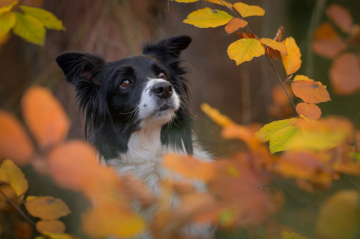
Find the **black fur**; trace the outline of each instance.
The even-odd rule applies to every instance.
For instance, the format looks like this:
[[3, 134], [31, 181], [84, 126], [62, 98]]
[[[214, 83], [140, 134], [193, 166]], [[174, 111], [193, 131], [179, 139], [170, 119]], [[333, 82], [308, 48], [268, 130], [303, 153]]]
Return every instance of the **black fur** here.
[[[86, 125], [85, 130], [88, 140], [97, 147], [100, 153], [107, 159], [117, 157], [119, 152], [123, 153], [127, 151], [127, 145], [130, 135], [139, 129], [139, 122], [134, 122], [136, 111], [135, 107], [139, 101], [144, 85], [149, 77], [154, 77], [160, 70], [165, 72], [182, 102], [180, 109], [176, 113], [175, 120], [163, 126], [161, 133], [161, 142], [165, 145], [170, 145], [176, 148], [181, 147], [183, 141], [188, 154], [193, 154], [192, 133], [192, 116], [190, 112], [189, 92], [186, 80], [184, 76], [186, 72], [180, 65], [183, 60], [179, 59], [181, 51], [186, 49], [191, 42], [191, 38], [186, 36], [179, 36], [162, 40], [155, 44], [148, 44], [143, 47], [143, 55], [126, 58], [113, 62], [106, 62], [102, 57], [94, 55], [81, 53], [66, 53], [57, 57], [56, 61], [63, 71], [67, 80], [75, 87], [80, 106], [86, 117]], [[129, 90], [125, 89], [120, 90], [119, 86], [124, 78], [131, 79], [136, 83]]]

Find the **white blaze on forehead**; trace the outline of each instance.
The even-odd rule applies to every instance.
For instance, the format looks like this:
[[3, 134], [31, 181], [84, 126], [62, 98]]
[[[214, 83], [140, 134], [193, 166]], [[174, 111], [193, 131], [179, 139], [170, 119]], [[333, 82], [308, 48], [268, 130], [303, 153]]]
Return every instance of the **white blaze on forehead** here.
[[[156, 122], [165, 124], [171, 120], [174, 115], [174, 111], [176, 110], [180, 107], [180, 100], [178, 94], [174, 90], [172, 95], [169, 100], [169, 103], [173, 103], [175, 110], [173, 111], [169, 111], [168, 113], [164, 112], [164, 115], [153, 115], [159, 106], [158, 104], [159, 98], [151, 91], [155, 84], [162, 83], [168, 83], [168, 81], [161, 79], [156, 79], [148, 78], [149, 80], [143, 89], [141, 96], [140, 102], [138, 106], [139, 110], [139, 120], [145, 120], [155, 121], [151, 123], [156, 123]], [[155, 119], [148, 119], [152, 117]]]

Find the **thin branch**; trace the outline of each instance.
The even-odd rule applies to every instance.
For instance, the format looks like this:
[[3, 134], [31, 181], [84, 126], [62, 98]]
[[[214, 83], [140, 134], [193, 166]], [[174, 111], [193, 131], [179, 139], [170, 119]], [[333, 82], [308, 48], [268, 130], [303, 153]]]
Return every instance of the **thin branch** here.
[[277, 71], [270, 58], [267, 54], [266, 56], [268, 59], [278, 78], [288, 98], [290, 102], [291, 102], [295, 109], [296, 109], [296, 105], [295, 104], [291, 99], [282, 80]]
[[36, 224], [32, 221], [27, 216], [19, 207], [20, 206], [18, 206], [5, 194], [0, 190], [0, 192], [13, 207], [23, 216], [25, 220], [33, 226], [36, 227]]

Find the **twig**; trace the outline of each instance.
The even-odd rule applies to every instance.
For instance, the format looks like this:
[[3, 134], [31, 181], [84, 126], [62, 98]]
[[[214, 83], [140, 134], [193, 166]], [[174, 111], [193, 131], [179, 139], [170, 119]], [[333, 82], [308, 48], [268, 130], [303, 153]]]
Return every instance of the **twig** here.
[[[267, 54], [265, 54], [267, 57], [278, 78], [279, 79], [284, 90], [290, 102], [291, 102], [295, 109], [296, 109], [296, 105], [295, 104], [291, 99], [281, 78], [277, 71], [270, 58]], [[233, 9], [228, 7], [222, 0], [219, 0], [220, 2], [238, 17], [241, 19], [243, 19], [243, 18], [240, 13], [236, 13]], [[253, 33], [247, 25], [246, 28], [252, 35]]]
[[14, 203], [11, 199], [0, 190], [0, 192], [13, 207], [23, 216], [25, 220], [33, 226], [36, 227], [36, 224], [28, 218], [26, 214]]

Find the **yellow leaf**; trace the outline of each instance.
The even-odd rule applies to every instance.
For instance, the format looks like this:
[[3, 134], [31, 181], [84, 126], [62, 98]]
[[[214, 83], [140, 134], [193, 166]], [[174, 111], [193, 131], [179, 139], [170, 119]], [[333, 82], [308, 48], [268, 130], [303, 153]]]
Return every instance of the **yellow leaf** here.
[[0, 8], [0, 15], [1, 15], [8, 12], [12, 10], [12, 8], [20, 1], [14, 1], [14, 2], [7, 6], [1, 7]]
[[199, 1], [197, 0], [175, 0], [176, 2], [183, 3], [191, 3]]
[[313, 81], [313, 80], [304, 75], [296, 75], [293, 81], [299, 81], [303, 80], [308, 81]]
[[267, 46], [279, 51], [280, 51], [280, 53], [287, 55], [287, 51], [286, 47], [283, 43], [279, 42], [276, 41], [268, 38], [264, 38], [260, 39], [261, 42]]
[[46, 239], [73, 239], [75, 238], [71, 236], [71, 235], [63, 233], [59, 233], [59, 234], [48, 232], [44, 232], [43, 235], [47, 236], [43, 238]]
[[58, 220], [53, 220], [47, 221], [41, 220], [36, 223], [36, 227], [37, 231], [41, 233], [48, 232], [57, 234], [66, 232], [65, 231], [66, 227], [64, 223]]
[[60, 199], [55, 199], [54, 197], [50, 196], [45, 196], [41, 197], [37, 197], [25, 202], [25, 206], [27, 210], [32, 216], [42, 218], [40, 219], [47, 220], [54, 220], [64, 216], [66, 216], [71, 213], [67, 205]]
[[281, 239], [309, 239], [305, 237], [304, 237], [293, 232], [290, 233], [290, 232], [283, 231], [281, 234]]
[[1, 168], [0, 169], [0, 182], [5, 183], [9, 183], [9, 178], [5, 169]]
[[253, 5], [249, 5], [239, 2], [234, 4], [233, 3], [234, 8], [240, 13], [243, 18], [251, 16], [262, 16], [265, 14], [265, 10], [258, 6]]
[[291, 36], [284, 41], [287, 51], [288, 54], [286, 55], [282, 53], [282, 61], [287, 74], [288, 75], [290, 75], [294, 73], [300, 69], [302, 61], [301, 60], [301, 55], [300, 50], [297, 45], [295, 41]]
[[255, 134], [259, 139], [265, 142], [270, 140], [273, 134], [282, 129], [293, 125], [299, 120], [295, 118], [292, 118], [290, 119], [275, 121], [271, 123], [265, 125], [260, 131]]
[[233, 17], [227, 13], [228, 12], [207, 8], [203, 8], [205, 9], [200, 9], [189, 14], [185, 20], [182, 22], [187, 23], [193, 25], [197, 27], [202, 28], [216, 27], [227, 24]]
[[213, 3], [218, 4], [224, 6], [224, 5], [229, 8], [232, 8], [232, 4], [227, 2], [223, 0], [204, 0], [204, 1]]
[[322, 205], [319, 214], [317, 222], [317, 232], [325, 238], [338, 239], [353, 239], [358, 238], [358, 228], [360, 221], [360, 204], [359, 206], [360, 197], [359, 193], [355, 191], [349, 190], [345, 190], [339, 192], [328, 198], [326, 200]]
[[16, 17], [14, 12], [8, 12], [1, 15], [0, 16], [0, 36], [3, 36], [9, 33], [9, 32], [14, 26], [16, 22]]
[[251, 61], [254, 57], [258, 57], [265, 54], [265, 49], [259, 40], [252, 38], [251, 39], [243, 38], [229, 45], [227, 52], [229, 56], [230, 59], [235, 60], [237, 65], [239, 65], [242, 63], [246, 61]]
[[217, 124], [224, 127], [229, 125], [233, 124], [233, 121], [231, 119], [224, 115], [220, 113], [217, 109], [213, 108], [207, 104], [202, 104], [201, 106], [201, 110]]
[[9, 160], [5, 160], [0, 167], [6, 171], [9, 178], [9, 183], [15, 192], [17, 196], [20, 196], [26, 192], [28, 188], [28, 182], [26, 179], [24, 174], [19, 167], [16, 166], [12, 161], [8, 159]]
[[82, 220], [82, 225], [85, 232], [92, 238], [97, 238], [118, 237], [123, 238], [139, 236], [146, 228], [146, 224], [144, 220], [141, 216], [123, 209], [117, 205], [105, 204], [107, 205], [100, 205], [97, 207], [88, 211], [83, 215]]
[[50, 29], [61, 30], [65, 30], [65, 28], [60, 20], [54, 15], [50, 12], [40, 8], [29, 7], [21, 5], [20, 8], [22, 10], [26, 13], [25, 14], [29, 15], [36, 19], [43, 24], [46, 28]]
[[292, 119], [282, 120], [273, 122], [264, 126], [256, 135], [257, 137], [265, 142], [270, 140], [270, 149], [271, 153], [279, 152], [290, 148], [290, 144], [293, 140], [297, 138], [300, 133], [301, 135], [301, 130], [293, 126], [299, 119], [293, 118]]
[[15, 26], [13, 30], [14, 34], [15, 34], [30, 42], [38, 45], [43, 46], [45, 42], [45, 38], [46, 30], [43, 24], [31, 16], [22, 14], [16, 12], [16, 22]]

